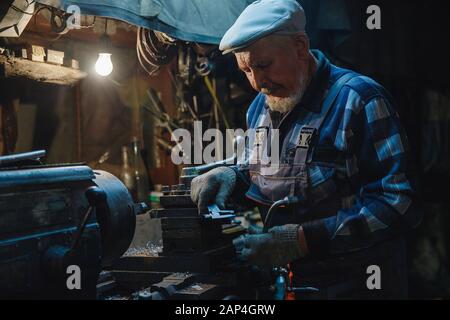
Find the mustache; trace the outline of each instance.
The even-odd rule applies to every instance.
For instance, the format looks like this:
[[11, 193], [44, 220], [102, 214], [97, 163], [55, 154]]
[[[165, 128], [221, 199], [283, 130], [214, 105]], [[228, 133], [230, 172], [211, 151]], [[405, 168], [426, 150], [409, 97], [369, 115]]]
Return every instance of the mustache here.
[[261, 86], [260, 92], [264, 94], [268, 94], [269, 95], [274, 92], [281, 88], [281, 86], [276, 84], [272, 84], [274, 85], [265, 85]]

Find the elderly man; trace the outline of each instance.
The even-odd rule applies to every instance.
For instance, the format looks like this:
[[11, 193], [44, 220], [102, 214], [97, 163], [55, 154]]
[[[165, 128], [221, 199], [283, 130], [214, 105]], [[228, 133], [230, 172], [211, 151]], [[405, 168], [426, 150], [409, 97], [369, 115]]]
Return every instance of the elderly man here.
[[[224, 53], [233, 52], [239, 67], [246, 75], [252, 87], [259, 93], [247, 112], [247, 124], [249, 128], [269, 130], [279, 128], [280, 162], [276, 170], [266, 171], [267, 164], [259, 162], [229, 167], [220, 167], [192, 180], [192, 198], [203, 211], [209, 203], [216, 203], [222, 208], [230, 195], [239, 200], [244, 195], [259, 207], [263, 220], [270, 224], [266, 233], [250, 234], [236, 239], [234, 243], [239, 257], [246, 262], [264, 267], [290, 265], [294, 275], [294, 286], [318, 286], [320, 298], [405, 298], [407, 290], [404, 231], [420, 223], [421, 215], [415, 204], [415, 193], [409, 167], [407, 141], [391, 99], [385, 89], [373, 80], [349, 70], [333, 66], [320, 51], [310, 50], [305, 28], [306, 19], [302, 8], [295, 0], [259, 0], [248, 6], [224, 36], [219, 46]], [[271, 205], [280, 199], [287, 199], [285, 205], [274, 212], [270, 220], [265, 218]]]

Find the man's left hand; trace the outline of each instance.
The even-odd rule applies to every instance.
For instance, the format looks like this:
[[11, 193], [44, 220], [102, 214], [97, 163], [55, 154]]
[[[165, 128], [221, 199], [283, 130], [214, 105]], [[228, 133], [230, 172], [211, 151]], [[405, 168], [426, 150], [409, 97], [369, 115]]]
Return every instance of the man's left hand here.
[[244, 235], [237, 238], [233, 242], [239, 259], [246, 262], [263, 267], [276, 266], [283, 266], [290, 262], [299, 258], [305, 256], [306, 252], [302, 247], [299, 240], [299, 225], [291, 224], [273, 227], [266, 233], [250, 235]]

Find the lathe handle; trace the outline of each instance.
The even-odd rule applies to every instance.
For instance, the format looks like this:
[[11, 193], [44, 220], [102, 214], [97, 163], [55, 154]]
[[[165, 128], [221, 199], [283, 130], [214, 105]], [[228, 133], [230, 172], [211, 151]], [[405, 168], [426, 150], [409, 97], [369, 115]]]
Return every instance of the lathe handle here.
[[79, 226], [77, 232], [74, 237], [72, 243], [70, 250], [74, 250], [77, 248], [87, 222], [92, 212], [99, 203], [104, 203], [107, 197], [105, 192], [97, 186], [93, 186], [86, 189], [85, 195], [89, 203], [89, 206], [84, 216], [82, 221]]

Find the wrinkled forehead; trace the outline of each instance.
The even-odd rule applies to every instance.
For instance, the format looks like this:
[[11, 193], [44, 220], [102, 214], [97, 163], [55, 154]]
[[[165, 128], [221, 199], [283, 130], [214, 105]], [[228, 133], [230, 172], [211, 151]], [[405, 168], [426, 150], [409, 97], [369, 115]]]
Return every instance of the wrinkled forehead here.
[[277, 44], [269, 37], [258, 40], [249, 46], [242, 49], [238, 51], [234, 52], [239, 67], [247, 66], [249, 67], [262, 61], [269, 59], [274, 56], [275, 52], [277, 48]]
[[284, 53], [289, 50], [293, 44], [292, 37], [289, 35], [282, 35], [275, 34], [262, 38], [251, 44], [251, 45], [234, 52], [238, 63], [241, 67], [241, 64], [245, 64], [249, 66], [256, 63], [277, 57], [283, 56], [283, 52]]
[[258, 64], [259, 64], [261, 60], [265, 60], [265, 58], [267, 55], [266, 53], [259, 51], [243, 51], [235, 53], [236, 60], [238, 65], [241, 69], [245, 67], [253, 67]]

